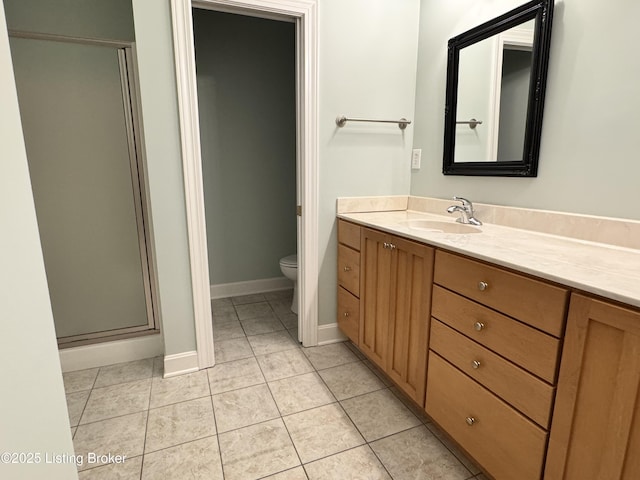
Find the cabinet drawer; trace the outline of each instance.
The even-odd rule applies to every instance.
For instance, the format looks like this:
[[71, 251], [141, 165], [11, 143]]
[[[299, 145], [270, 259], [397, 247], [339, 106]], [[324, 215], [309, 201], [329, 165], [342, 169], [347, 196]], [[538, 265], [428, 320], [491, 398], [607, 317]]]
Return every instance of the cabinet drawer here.
[[551, 408], [553, 399], [554, 388], [528, 373], [524, 370], [464, 336], [437, 320], [432, 320], [431, 331], [430, 348], [458, 368], [520, 411], [545, 429], [549, 426]]
[[468, 337], [483, 345], [550, 383], [555, 383], [557, 363], [560, 343], [558, 339], [530, 327], [440, 287], [433, 285], [432, 316], [443, 322]]
[[360, 227], [354, 224], [338, 219], [338, 242], [348, 246], [358, 251], [360, 250]]
[[360, 316], [359, 299], [350, 293], [342, 287], [338, 287], [338, 312], [337, 323], [344, 334], [353, 342], [357, 345], [359, 336], [359, 320]]
[[564, 318], [568, 300], [568, 290], [481, 263], [441, 251], [437, 251], [435, 266], [434, 282], [438, 284], [531, 325], [557, 337], [563, 336]]
[[350, 248], [340, 244], [338, 247], [338, 284], [342, 286], [358, 297], [359, 296], [360, 282], [360, 253]]
[[539, 480], [541, 475], [547, 437], [547, 433], [519, 413], [504, 402], [431, 351], [430, 353], [427, 386], [426, 411], [437, 423], [497, 480]]

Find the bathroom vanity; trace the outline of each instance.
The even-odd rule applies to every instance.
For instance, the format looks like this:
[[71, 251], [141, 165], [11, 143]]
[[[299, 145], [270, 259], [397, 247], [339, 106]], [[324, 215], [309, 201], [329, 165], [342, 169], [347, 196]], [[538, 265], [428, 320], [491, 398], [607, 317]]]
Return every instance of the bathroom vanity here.
[[[532, 211], [502, 212], [503, 207], [477, 206], [477, 216], [486, 223], [474, 231], [456, 230], [454, 219], [432, 213], [445, 210], [447, 201], [406, 197], [387, 197], [380, 199], [340, 199], [338, 205], [338, 323], [343, 332], [490, 475], [497, 479], [541, 479], [640, 478], [640, 457], [629, 452], [640, 452], [640, 259], [640, 250], [489, 223], [484, 217], [522, 226], [524, 217], [538, 217], [548, 230], [551, 223], [567, 221], [567, 215]], [[631, 234], [640, 233], [640, 222], [624, 222], [609, 229], [621, 228]], [[572, 219], [576, 236], [581, 234], [575, 225], [606, 220], [578, 217]]]

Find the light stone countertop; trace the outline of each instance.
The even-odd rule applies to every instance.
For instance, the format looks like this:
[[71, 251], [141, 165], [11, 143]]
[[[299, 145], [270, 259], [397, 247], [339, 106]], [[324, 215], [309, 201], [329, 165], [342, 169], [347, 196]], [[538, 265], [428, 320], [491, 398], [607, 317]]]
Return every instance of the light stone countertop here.
[[432, 220], [453, 223], [454, 217], [410, 210], [339, 213], [338, 217], [353, 222], [489, 262], [624, 303], [640, 307], [640, 250], [499, 225], [486, 223], [479, 227], [482, 233], [462, 234], [439, 233], [409, 227], [405, 224], [409, 220]]

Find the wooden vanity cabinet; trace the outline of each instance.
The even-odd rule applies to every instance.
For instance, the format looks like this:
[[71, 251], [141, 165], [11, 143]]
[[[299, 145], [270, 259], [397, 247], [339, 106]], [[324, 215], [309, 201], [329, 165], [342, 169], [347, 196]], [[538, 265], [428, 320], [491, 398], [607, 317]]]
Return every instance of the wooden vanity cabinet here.
[[425, 409], [427, 413], [438, 424], [496, 480], [539, 480], [542, 475], [556, 385], [556, 374], [569, 294], [568, 289], [438, 249], [436, 253], [432, 305], [432, 313]]
[[579, 294], [572, 294], [554, 411], [544, 480], [577, 479], [621, 479], [628, 480], [640, 478], [640, 311], [622, 307]]
[[338, 291], [337, 298], [338, 302], [337, 315], [337, 322], [340, 329], [349, 339], [357, 345], [359, 341], [360, 317], [360, 237], [361, 227], [339, 219], [338, 224]]
[[361, 314], [359, 348], [376, 364], [411, 398], [420, 405], [424, 405], [427, 359], [429, 318], [433, 269], [434, 249], [425, 245], [363, 227], [361, 239]]

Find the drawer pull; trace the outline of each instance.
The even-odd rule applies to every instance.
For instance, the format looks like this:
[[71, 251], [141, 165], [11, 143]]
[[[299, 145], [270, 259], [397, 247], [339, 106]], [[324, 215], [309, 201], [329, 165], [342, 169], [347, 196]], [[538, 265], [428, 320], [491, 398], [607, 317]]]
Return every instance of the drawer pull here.
[[472, 367], [475, 369], [477, 369], [481, 366], [481, 362], [477, 360], [474, 360], [472, 363]]
[[345, 266], [344, 269], [345, 272], [347, 272], [351, 271], [351, 267], [349, 266]]
[[466, 423], [470, 426], [472, 426], [476, 423], [476, 419], [473, 417], [467, 417], [466, 419]]
[[485, 291], [488, 287], [488, 283], [483, 281], [479, 281], [481, 282], [478, 282], [478, 289], [481, 291]]
[[474, 329], [479, 332], [480, 331], [481, 331], [485, 328], [485, 324], [481, 322], [475, 322], [474, 325]]

